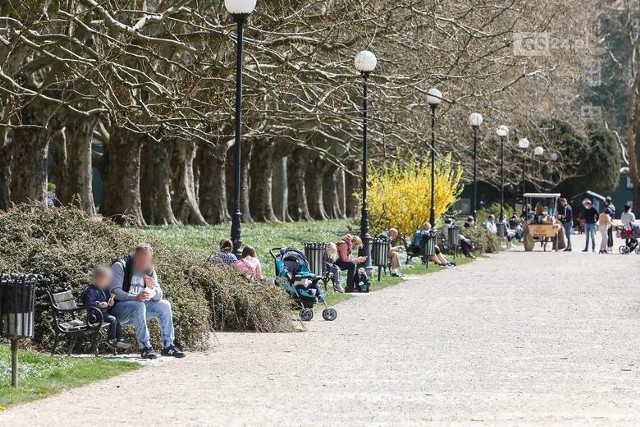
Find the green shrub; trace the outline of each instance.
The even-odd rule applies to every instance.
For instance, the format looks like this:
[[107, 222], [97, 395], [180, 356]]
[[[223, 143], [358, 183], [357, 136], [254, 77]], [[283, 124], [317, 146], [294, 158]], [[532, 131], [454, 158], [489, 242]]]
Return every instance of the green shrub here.
[[[53, 341], [45, 290], [60, 291], [71, 288], [77, 297], [91, 279], [91, 273], [94, 267], [101, 264], [107, 264], [129, 253], [138, 241], [140, 233], [134, 229], [121, 229], [109, 222], [91, 219], [75, 208], [63, 208], [43, 209], [39, 206], [24, 205], [0, 214], [0, 270], [43, 274], [46, 282], [38, 289], [36, 313], [36, 331], [35, 344], [45, 348]], [[250, 284], [233, 269], [219, 269], [205, 264], [201, 255], [191, 250], [168, 248], [152, 241], [156, 253], [155, 264], [166, 298], [172, 302], [177, 341], [187, 349], [207, 348], [210, 329], [266, 331], [288, 330], [291, 326], [288, 317], [289, 302], [281, 289], [255, 284]], [[157, 325], [152, 325], [152, 334], [157, 340], [159, 331]]]
[[481, 226], [474, 228], [466, 228], [462, 230], [463, 235], [474, 243], [474, 251], [478, 253], [495, 253], [501, 251], [504, 240], [494, 234], [489, 232]]

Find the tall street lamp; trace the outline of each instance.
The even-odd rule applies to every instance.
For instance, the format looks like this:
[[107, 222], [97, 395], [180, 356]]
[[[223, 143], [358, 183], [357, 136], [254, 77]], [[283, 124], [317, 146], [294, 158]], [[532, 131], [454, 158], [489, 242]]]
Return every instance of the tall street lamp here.
[[469, 117], [469, 125], [473, 128], [474, 134], [473, 164], [473, 197], [472, 212], [474, 219], [474, 221], [477, 220], [477, 157], [478, 135], [478, 131], [483, 122], [483, 116], [479, 113], [472, 113]]
[[362, 158], [362, 199], [361, 222], [360, 232], [363, 245], [360, 252], [360, 256], [366, 257], [364, 266], [368, 274], [371, 270], [371, 236], [369, 230], [369, 222], [368, 199], [367, 193], [368, 185], [368, 141], [367, 137], [368, 125], [368, 92], [367, 81], [370, 74], [375, 68], [377, 64], [377, 58], [372, 52], [365, 50], [358, 53], [354, 60], [354, 67], [360, 72], [363, 79], [363, 109], [362, 107], [363, 121]]
[[527, 150], [530, 145], [530, 141], [526, 138], [521, 138], [518, 142], [519, 148], [523, 150], [522, 165], [522, 192], [523, 210], [524, 208], [524, 195], [526, 192], [526, 156]]
[[501, 199], [500, 206], [500, 223], [503, 223], [504, 219], [504, 181], [505, 183], [504, 175], [504, 141], [507, 136], [509, 131], [507, 126], [502, 125], [497, 128], [496, 132], [500, 139], [500, 158], [501, 180], [501, 191], [500, 195]]
[[225, 6], [227, 10], [232, 16], [237, 25], [236, 75], [235, 110], [235, 133], [234, 156], [234, 197], [231, 230], [231, 238], [236, 256], [240, 257], [242, 244], [241, 237], [242, 233], [241, 226], [242, 214], [240, 209], [241, 201], [241, 131], [242, 109], [242, 79], [243, 57], [243, 26], [251, 12], [255, 9], [256, 4], [256, 0], [225, 0]]
[[430, 207], [430, 222], [433, 228], [435, 228], [435, 124], [436, 110], [438, 106], [442, 101], [442, 92], [435, 88], [430, 88], [427, 97], [427, 102], [430, 106], [431, 110], [431, 184]]

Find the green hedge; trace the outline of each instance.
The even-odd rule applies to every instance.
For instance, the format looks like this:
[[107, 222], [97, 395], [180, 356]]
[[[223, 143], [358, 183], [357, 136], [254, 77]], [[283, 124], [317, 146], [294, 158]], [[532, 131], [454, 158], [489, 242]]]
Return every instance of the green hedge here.
[[[138, 232], [134, 229], [122, 229], [109, 222], [89, 218], [81, 211], [74, 208], [60, 208], [44, 209], [39, 206], [24, 205], [0, 214], [0, 270], [43, 274], [46, 282], [39, 287], [37, 295], [35, 344], [45, 349], [53, 342], [45, 290], [59, 291], [71, 288], [77, 297], [91, 279], [91, 273], [94, 267], [101, 264], [107, 264], [129, 253], [139, 240]], [[233, 269], [218, 268], [205, 263], [200, 255], [188, 250], [165, 248], [156, 242], [150, 242], [154, 247], [156, 268], [166, 297], [173, 305], [177, 341], [187, 349], [202, 349], [208, 347], [210, 330], [282, 331], [291, 329], [288, 312], [289, 302], [285, 294], [278, 288], [248, 282]], [[160, 335], [156, 324], [151, 329], [155, 339]]]

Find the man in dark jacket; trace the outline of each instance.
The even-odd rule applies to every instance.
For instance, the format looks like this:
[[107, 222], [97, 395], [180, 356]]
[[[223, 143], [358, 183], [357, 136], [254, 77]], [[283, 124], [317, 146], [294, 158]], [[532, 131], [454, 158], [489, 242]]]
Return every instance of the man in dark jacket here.
[[174, 329], [171, 304], [163, 298], [163, 292], [161, 288], [152, 262], [153, 250], [149, 244], [141, 243], [135, 249], [133, 254], [121, 260], [114, 262], [112, 266], [113, 277], [112, 290], [115, 294], [116, 303], [112, 311], [121, 323], [125, 324], [129, 323], [134, 325], [140, 346], [142, 358], [153, 359], [158, 357], [151, 344], [147, 321], [151, 318], [157, 318], [162, 330], [163, 346], [162, 355], [180, 358], [186, 356], [174, 343]]
[[558, 218], [563, 224], [564, 229], [567, 241], [567, 246], [565, 251], [572, 251], [571, 237], [573, 230], [573, 211], [566, 198], [561, 198], [559, 201], [559, 212]]
[[588, 252], [589, 243], [591, 239], [591, 247], [593, 252], [595, 252], [595, 241], [596, 223], [598, 219], [599, 215], [598, 211], [593, 205], [591, 199], [585, 199], [583, 202], [584, 209], [583, 211], [585, 223], [585, 233], [586, 237], [585, 246], [583, 252]]

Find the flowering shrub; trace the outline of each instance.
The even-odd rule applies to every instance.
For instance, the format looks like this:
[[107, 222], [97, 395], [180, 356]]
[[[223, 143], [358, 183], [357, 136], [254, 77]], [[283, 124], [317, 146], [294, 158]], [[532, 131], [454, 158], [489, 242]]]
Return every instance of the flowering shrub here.
[[[431, 176], [430, 164], [419, 164], [415, 159], [403, 165], [396, 164], [389, 168], [374, 170], [370, 173], [369, 192], [369, 206], [372, 230], [376, 233], [392, 227], [398, 228], [402, 234], [411, 234], [429, 219], [430, 208]], [[462, 168], [452, 166], [451, 157], [448, 156], [435, 164], [435, 212], [437, 218], [447, 211], [451, 205], [456, 202], [462, 189], [460, 183]]]

